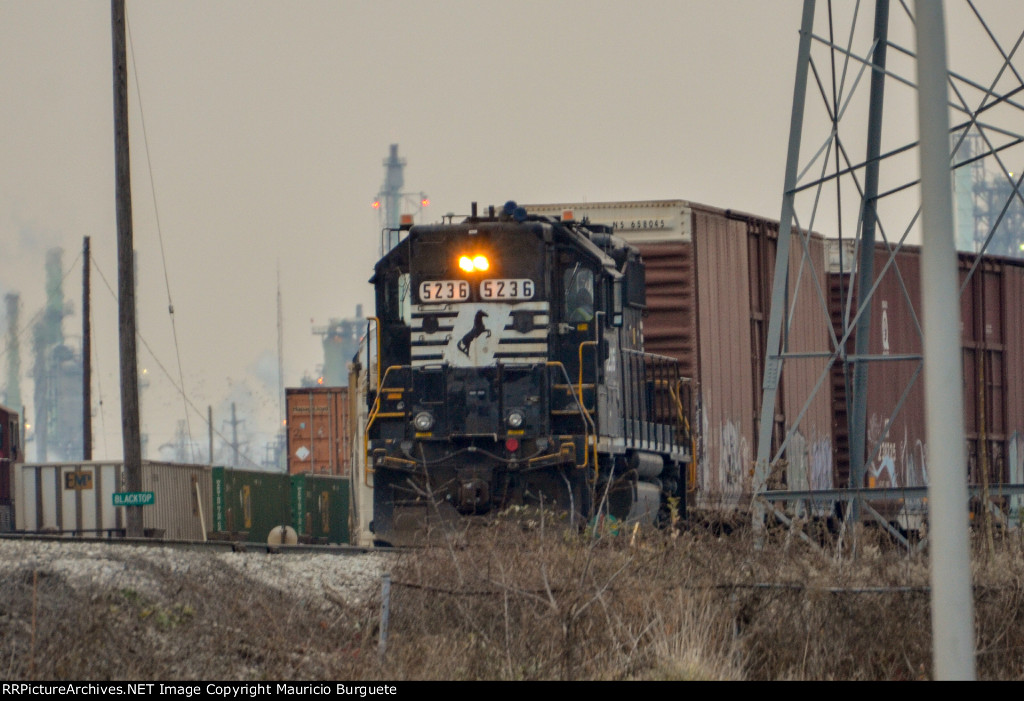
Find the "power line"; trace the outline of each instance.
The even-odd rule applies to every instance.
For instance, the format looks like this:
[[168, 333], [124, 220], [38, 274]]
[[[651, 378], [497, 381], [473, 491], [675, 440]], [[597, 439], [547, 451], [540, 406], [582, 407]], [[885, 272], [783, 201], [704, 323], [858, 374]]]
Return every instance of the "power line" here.
[[[181, 396], [186, 407], [186, 413], [189, 408], [202, 418], [203, 423], [208, 425], [210, 431], [226, 443], [232, 443], [229, 439], [212, 425], [203, 415], [203, 413], [186, 394], [184, 388], [176, 382], [174, 378], [161, 361], [153, 349], [138, 329], [135, 334], [174, 388]], [[116, 294], [94, 258], [92, 261], [96, 271], [112, 297], [116, 300]], [[241, 457], [253, 465], [259, 465], [247, 452], [240, 452]]]
[[[137, 73], [137, 62], [135, 58], [130, 28], [130, 21], [125, 20], [131, 57], [132, 68], [139, 108], [147, 168], [150, 182], [155, 219], [168, 303], [168, 308], [180, 382], [184, 399], [184, 379], [174, 313], [174, 307], [171, 294], [168, 271], [160, 221], [155, 184], [142, 102], [140, 84]], [[188, 433], [190, 447], [193, 443], [193, 440], [187, 407], [185, 413], [186, 428]], [[195, 461], [194, 449], [190, 449], [192, 453], [192, 460]]]

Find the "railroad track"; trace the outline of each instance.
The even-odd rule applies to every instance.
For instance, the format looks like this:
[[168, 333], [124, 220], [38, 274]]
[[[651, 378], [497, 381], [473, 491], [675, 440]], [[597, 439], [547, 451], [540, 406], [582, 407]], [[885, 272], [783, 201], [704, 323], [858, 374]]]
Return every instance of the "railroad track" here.
[[72, 535], [49, 533], [8, 532], [0, 534], [0, 541], [7, 540], [37, 542], [125, 545], [141, 547], [165, 547], [182, 550], [213, 552], [240, 552], [278, 554], [324, 554], [346, 556], [376, 553], [398, 552], [402, 548], [382, 547], [368, 547], [332, 544], [328, 545], [310, 544], [279, 545], [221, 540], [193, 541], [157, 538], [106, 537], [93, 535]]

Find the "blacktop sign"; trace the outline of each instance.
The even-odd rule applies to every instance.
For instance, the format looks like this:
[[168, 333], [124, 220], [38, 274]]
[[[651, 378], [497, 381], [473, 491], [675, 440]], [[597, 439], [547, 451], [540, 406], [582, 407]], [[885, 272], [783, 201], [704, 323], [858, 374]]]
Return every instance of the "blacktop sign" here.
[[155, 498], [155, 492], [131, 492], [113, 493], [113, 506], [141, 506], [154, 504]]

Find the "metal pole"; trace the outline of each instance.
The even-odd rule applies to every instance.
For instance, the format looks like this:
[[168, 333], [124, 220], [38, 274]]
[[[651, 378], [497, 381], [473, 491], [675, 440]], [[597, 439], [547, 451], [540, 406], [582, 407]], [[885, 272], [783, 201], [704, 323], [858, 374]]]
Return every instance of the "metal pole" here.
[[382, 587], [381, 616], [379, 632], [378, 651], [380, 660], [383, 661], [386, 654], [388, 637], [390, 606], [391, 581], [390, 574], [385, 573], [382, 577]]
[[[794, 202], [808, 73], [811, 36], [813, 29], [815, 0], [804, 0], [791, 118], [790, 132], [784, 183], [783, 203], [781, 212], [766, 349], [758, 443], [753, 490], [755, 494], [763, 490], [769, 472], [777, 391], [782, 368], [780, 353], [781, 336], [788, 280], [789, 250], [794, 209]], [[754, 530], [759, 533], [764, 529], [765, 507], [756, 498], [752, 509]]]
[[82, 396], [83, 412], [82, 416], [83, 440], [83, 450], [82, 457], [84, 461], [92, 461], [91, 383], [91, 317], [90, 294], [90, 237], [84, 237], [83, 250], [83, 292], [82, 315], [83, 330], [82, 347]]
[[[142, 490], [140, 421], [138, 401], [138, 373], [136, 347], [135, 295], [128, 125], [127, 88], [127, 63], [125, 39], [125, 0], [111, 0], [112, 25], [116, 198], [119, 311], [121, 403], [126, 491], [137, 492]], [[127, 533], [129, 537], [143, 537], [142, 506], [127, 506]]]
[[208, 405], [208, 426], [209, 448], [209, 464], [212, 466], [214, 462], [214, 439], [212, 417], [212, 406]]
[[[873, 66], [870, 89], [864, 193], [862, 204], [862, 230], [857, 282], [858, 310], [864, 307], [856, 326], [854, 375], [849, 430], [851, 470], [851, 487], [860, 488], [865, 486], [866, 424], [866, 413], [868, 378], [868, 361], [860, 359], [869, 353], [871, 319], [869, 294], [873, 283], [874, 248], [877, 219], [877, 202], [879, 174], [879, 163], [883, 110], [889, 4], [888, 0], [877, 0], [875, 12]], [[859, 516], [859, 498], [854, 500], [851, 517], [856, 521]]]
[[239, 454], [238, 431], [237, 432], [238, 421], [236, 415], [236, 405], [233, 401], [231, 406], [232, 418], [232, 438], [233, 460], [233, 466], [237, 468], [239, 465]]
[[922, 288], [924, 327], [926, 432], [929, 449], [929, 533], [931, 540], [931, 603], [935, 679], [975, 679], [973, 604], [968, 537], [965, 439], [963, 409], [963, 377], [959, 323], [958, 279], [951, 200], [951, 185], [947, 72], [943, 4], [934, 0], [915, 0], [916, 24], [922, 208]]

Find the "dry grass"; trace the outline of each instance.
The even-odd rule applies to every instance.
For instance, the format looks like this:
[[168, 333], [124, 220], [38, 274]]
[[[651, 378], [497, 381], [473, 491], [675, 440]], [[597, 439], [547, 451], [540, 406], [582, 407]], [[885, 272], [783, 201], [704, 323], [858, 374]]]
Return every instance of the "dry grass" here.
[[[460, 540], [461, 547], [440, 547], [408, 554], [394, 573], [390, 638], [384, 675], [401, 679], [600, 680], [771, 679], [913, 680], [931, 677], [931, 643], [927, 559], [920, 555], [910, 555], [874, 531], [858, 532], [854, 557], [849, 548], [817, 550], [784, 531], [773, 534], [762, 550], [754, 549], [750, 535], [716, 536], [707, 531], [633, 533], [599, 539], [526, 529], [504, 522]], [[975, 569], [979, 678], [1019, 679], [1024, 669], [1023, 547], [1017, 534], [999, 541], [996, 553]]]
[[[633, 532], [616, 535], [573, 534], [536, 522], [496, 522], [438, 546], [404, 553], [392, 571], [388, 647], [382, 659], [377, 652], [380, 600], [353, 606], [339, 600], [330, 609], [226, 573], [150, 572], [163, 594], [85, 587], [27, 569], [11, 569], [0, 575], [5, 596], [0, 609], [0, 666], [6, 679], [102, 679], [669, 680], [711, 679], [718, 680], [914, 680], [932, 677], [927, 556], [910, 555], [872, 531], [858, 533], [856, 547], [815, 549], [784, 531], [773, 533], [759, 551], [742, 528], [725, 537], [703, 528], [671, 532]], [[1018, 531], [981, 550], [974, 563], [978, 678], [1019, 680], [1024, 674], [1024, 548]]]
[[118, 587], [70, 579], [43, 566], [6, 569], [0, 576], [0, 589], [5, 593], [0, 608], [0, 675], [6, 680], [285, 680], [358, 678], [364, 656], [362, 638], [380, 607], [375, 604], [355, 608], [339, 601], [332, 611], [304, 597], [291, 595], [229, 570], [209, 567], [181, 573], [140, 561], [128, 561], [126, 568], [147, 568], [144, 588]]

